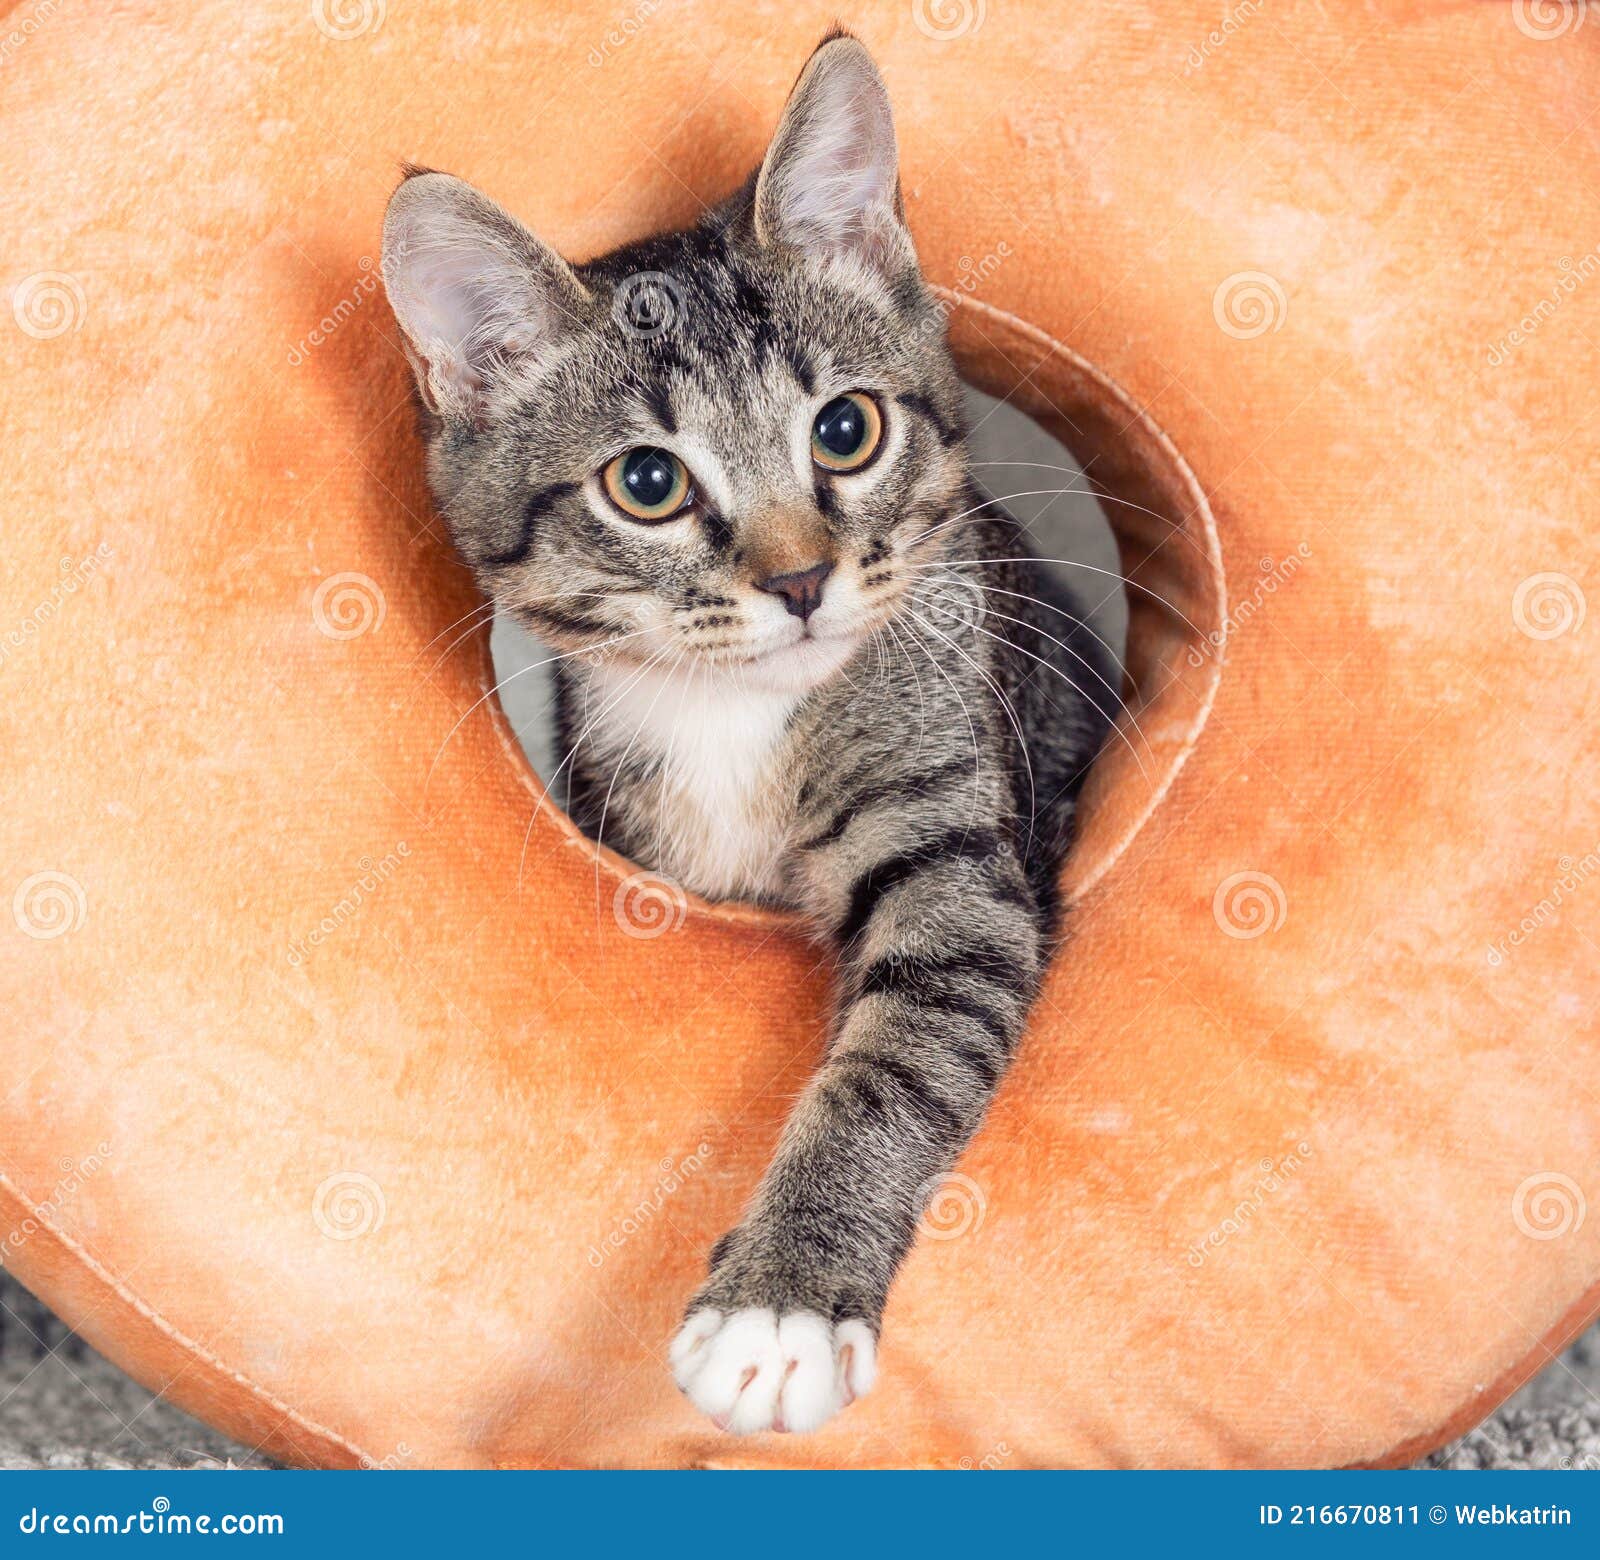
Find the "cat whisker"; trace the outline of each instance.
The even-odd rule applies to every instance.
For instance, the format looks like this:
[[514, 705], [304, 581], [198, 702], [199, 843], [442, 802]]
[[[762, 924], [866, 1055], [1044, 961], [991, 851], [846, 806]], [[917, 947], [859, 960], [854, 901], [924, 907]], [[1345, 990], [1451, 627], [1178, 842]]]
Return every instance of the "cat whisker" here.
[[923, 569], [968, 565], [991, 566], [1005, 564], [1045, 563], [1057, 566], [1079, 568], [1118, 582], [1126, 588], [1137, 591], [1169, 610], [1198, 637], [1207, 638], [1206, 632], [1193, 623], [1173, 601], [1120, 573], [1070, 559], [1033, 555], [993, 558], [984, 557], [946, 558], [908, 565], [912, 568]]
[[1029, 810], [1029, 827], [1027, 847], [1031, 851], [1037, 807], [1035, 779], [1023, 726], [1013, 704], [992, 674], [983, 669], [953, 638], [946, 635], [908, 606], [906, 611], [926, 630], [932, 633], [962, 657], [992, 691], [1000, 704], [1018, 739], [1018, 750], [1027, 769], [1030, 795]]
[[[678, 705], [661, 763], [662, 775], [671, 775], [673, 759], [683, 718], [684, 702], [694, 687], [702, 665], [698, 658], [690, 661], [689, 676], [680, 681]], [[658, 861], [667, 859], [668, 839], [666, 826], [667, 814], [663, 792], [657, 792], [656, 833], [655, 850], [651, 859]]]
[[485, 598], [448, 625], [416, 650], [409, 665], [413, 666], [434, 645], [461, 626], [487, 612], [493, 612], [495, 605], [493, 598]]
[[[1122, 729], [1118, 718], [1119, 710], [1109, 713], [1065, 671], [1034, 653], [1000, 635], [973, 624], [975, 630], [1036, 662], [1062, 679], [1070, 689], [1108, 722], [1111, 730], [1127, 747], [1143, 778], [1148, 779], [1148, 773], [1138, 751]], [[1148, 739], [1140, 732], [1141, 738], [1149, 748]]]
[[919, 670], [907, 651], [895, 625], [892, 617], [887, 617], [882, 626], [893, 639], [912, 674], [916, 683], [919, 697], [919, 735], [916, 754], [920, 756], [926, 735], [926, 699]]
[[[1121, 690], [1115, 686], [1083, 655], [1061, 640], [1025, 620], [1000, 612], [991, 606], [986, 606], [985, 611], [1002, 620], [1031, 630], [1066, 652], [1083, 665], [1105, 689], [1115, 704], [1121, 705]], [[1065, 609], [1025, 593], [1006, 590], [977, 581], [970, 581], [986, 595], [1000, 595], [1017, 598], [1054, 612], [1085, 629], [1101, 646], [1114, 663], [1118, 660], [1112, 649], [1085, 619]]]
[[[1108, 642], [1085, 616], [1024, 592], [1013, 591], [987, 584], [980, 580], [966, 581], [988, 595], [1000, 595], [1031, 603], [1077, 624], [1098, 643], [1112, 662], [1120, 666], [1121, 659]], [[1099, 678], [1120, 701], [1121, 694], [1119, 689], [1111, 689], [1104, 677]]]
[[935, 524], [909, 538], [903, 545], [908, 548], [927, 538], [993, 506], [1002, 506], [1015, 500], [1036, 496], [1048, 496], [1057, 497], [1083, 493], [1087, 490], [1067, 488], [1044, 488], [1046, 489], [1027, 490], [1001, 495], [988, 495], [979, 503], [952, 516], [945, 517]]
[[[595, 726], [648, 672], [664, 650], [653, 654], [638, 666], [632, 674], [594, 714], [589, 717], [560, 763], [548, 777], [540, 777], [543, 788], [542, 799], [555, 805], [553, 795], [556, 782], [577, 753], [584, 739]], [[527, 851], [539, 812], [537, 807], [530, 817], [525, 833], [522, 852], [519, 862], [518, 891], [520, 896], [524, 879]]]
[[[1132, 708], [1123, 703], [1120, 689], [1116, 688], [1083, 656], [1069, 645], [1024, 620], [999, 612], [991, 607], [985, 607], [986, 612], [999, 619], [1029, 629], [1056, 645], [1082, 664], [1106, 690], [1111, 699], [1113, 709], [1118, 712], [1117, 718], [1132, 729], [1144, 745], [1147, 753], [1153, 755], [1153, 747]], [[1024, 600], [1033, 601], [1039, 606], [1052, 609], [1080, 624], [1093, 634], [1093, 630], [1082, 620], [1059, 608], [1052, 608], [1050, 604], [1017, 592], [1000, 591], [996, 588], [979, 585], [986, 592], [1019, 597]], [[1086, 692], [1074, 682], [1070, 685], [1102, 715], [1107, 714]], [[1023, 649], [1002, 636], [992, 636], [1018, 650]], [[1111, 653], [1104, 640], [1095, 634], [1097, 641]]]
[[[1073, 487], [1060, 490], [1062, 496], [1073, 495], [1088, 496], [1099, 502], [1111, 502], [1159, 520], [1175, 530], [1182, 530], [1181, 523], [1173, 521], [1170, 516], [1092, 486], [1081, 488]], [[1083, 470], [1046, 462], [1013, 460], [974, 462], [973, 466], [1022, 466], [1087, 476]]]
[[947, 684], [955, 695], [968, 725], [973, 749], [973, 799], [966, 826], [971, 829], [978, 812], [981, 794], [981, 752], [975, 725], [969, 708], [959, 688], [939, 661], [917, 635], [913, 632], [912, 641]]
[[430, 785], [436, 767], [449, 743], [460, 728], [479, 707], [516, 679], [540, 668], [579, 656], [592, 655], [609, 649], [615, 645], [648, 633], [648, 629], [640, 629], [596, 645], [559, 653], [531, 663], [498, 680], [480, 695], [459, 718], [441, 743], [431, 763], [424, 785]]
[[510, 614], [523, 607], [544, 602], [585, 597], [612, 600], [625, 593], [575, 590], [556, 592], [538, 596], [506, 599], [498, 601], [491, 597], [480, 603], [434, 637], [417, 651], [410, 664], [414, 666], [423, 654], [441, 638], [465, 624], [469, 625], [432, 664], [425, 675], [432, 678], [454, 652], [483, 626], [481, 619], [484, 614], [493, 615], [502, 610]]
[[[594, 859], [594, 873], [597, 923], [600, 911], [600, 871], [602, 859], [604, 831], [612, 796], [623, 768], [677, 667], [681, 663], [683, 652], [678, 650], [655, 696], [636, 724], [633, 735], [619, 757], [605, 795], [596, 829]], [[666, 654], [665, 648], [647, 663], [647, 670], [654, 667]]]
[[619, 593], [613, 592], [579, 591], [560, 591], [524, 599], [512, 598], [498, 600], [492, 596], [487, 596], [419, 648], [414, 659], [424, 653], [442, 638], [470, 620], [486, 612], [493, 612], [503, 607], [510, 609], [530, 601], [544, 601], [562, 599], [578, 596], [596, 596], [608, 598]]
[[[1047, 492], [1053, 492], [1058, 496], [1084, 496], [1092, 498], [1099, 503], [1113, 503], [1161, 521], [1174, 530], [1182, 530], [1182, 525], [1165, 514], [1091, 485], [1084, 487], [1070, 487], [1054, 490], [1042, 490], [1039, 495], [1015, 494], [1009, 497], [1040, 496]], [[1069, 475], [1088, 475], [1080, 469], [1047, 462], [1010, 460], [1000, 461], [972, 462], [973, 466], [1019, 466], [1063, 472]], [[1003, 503], [1007, 499], [994, 500]]]

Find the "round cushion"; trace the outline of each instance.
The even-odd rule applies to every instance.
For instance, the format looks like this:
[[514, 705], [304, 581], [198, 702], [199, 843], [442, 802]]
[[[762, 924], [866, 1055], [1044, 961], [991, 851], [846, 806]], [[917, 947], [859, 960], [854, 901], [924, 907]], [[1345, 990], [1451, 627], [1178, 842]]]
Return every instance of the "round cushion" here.
[[1536, 1368], [1600, 1305], [1596, 976], [1597, 625], [1584, 614], [1595, 572], [1600, 199], [1569, 162], [1593, 151], [1600, 58], [1538, 8], [1415, 3], [1377, 27], [1362, 8], [1218, 14], [1207, 3], [845, 6], [895, 96], [909, 219], [968, 377], [1037, 417], [1085, 462], [1119, 533], [1131, 606], [1130, 711], [1094, 775], [1070, 882], [1077, 905], [1021, 1058], [981, 1135], [935, 1203], [888, 1308], [878, 1391], [815, 1437], [724, 1438], [677, 1396], [663, 1350], [715, 1236], [735, 1220], [824, 1037], [827, 967], [783, 917], [703, 904], [590, 845], [545, 801], [491, 694], [485, 614], [425, 495], [405, 362], [375, 268], [382, 212], [404, 158], [465, 176], [574, 258], [693, 216], [756, 164], [791, 80], [840, 7], [467, 6], [307, 0], [238, 6], [24, 19], [5, 61], [7, 440], [3, 582], [5, 781], [0, 1257], [96, 1347], [178, 1403], [276, 1457], [327, 1465], [1300, 1465], [1403, 1460], [1466, 1428]]

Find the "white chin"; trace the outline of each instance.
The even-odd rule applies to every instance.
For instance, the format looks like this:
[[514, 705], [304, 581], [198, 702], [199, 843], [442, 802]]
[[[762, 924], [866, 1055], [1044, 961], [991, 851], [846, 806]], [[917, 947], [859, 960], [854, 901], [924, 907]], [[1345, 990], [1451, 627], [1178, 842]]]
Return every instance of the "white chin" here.
[[797, 693], [808, 691], [827, 681], [842, 668], [856, 647], [857, 641], [849, 636], [824, 639], [804, 639], [737, 665], [734, 675], [746, 686], [774, 692]]

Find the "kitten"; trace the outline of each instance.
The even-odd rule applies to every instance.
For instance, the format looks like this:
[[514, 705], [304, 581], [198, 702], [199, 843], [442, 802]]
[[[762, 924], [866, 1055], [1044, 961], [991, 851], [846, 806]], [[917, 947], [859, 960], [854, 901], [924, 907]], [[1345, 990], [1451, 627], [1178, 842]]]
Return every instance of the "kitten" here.
[[679, 1385], [697, 1406], [733, 1432], [814, 1429], [871, 1386], [884, 1301], [931, 1189], [972, 1137], [1018, 1045], [1055, 929], [1057, 880], [1078, 788], [1117, 708], [1115, 663], [1008, 518], [975, 487], [942, 309], [924, 283], [902, 213], [891, 106], [864, 46], [842, 34], [824, 41], [801, 73], [760, 170], [700, 223], [570, 266], [481, 194], [444, 173], [414, 173], [396, 190], [385, 222], [383, 274], [418, 381], [432, 487], [460, 550], [498, 606], [562, 652], [557, 695], [573, 817], [589, 833], [700, 894], [798, 908], [838, 950], [838, 1002], [825, 1060], [800, 1100], [740, 1224], [718, 1242], [669, 1355]]

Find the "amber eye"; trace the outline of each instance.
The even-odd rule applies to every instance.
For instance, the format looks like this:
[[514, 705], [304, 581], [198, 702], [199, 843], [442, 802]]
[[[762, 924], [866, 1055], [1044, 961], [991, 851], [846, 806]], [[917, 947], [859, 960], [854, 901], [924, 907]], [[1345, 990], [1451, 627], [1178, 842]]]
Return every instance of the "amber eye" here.
[[849, 392], [828, 402], [818, 413], [813, 423], [811, 443], [814, 462], [825, 470], [847, 472], [862, 468], [877, 451], [882, 438], [883, 418], [876, 402], [864, 392]]
[[610, 461], [602, 471], [602, 483], [609, 498], [628, 517], [644, 523], [659, 523], [673, 518], [687, 508], [694, 495], [688, 472], [681, 460], [669, 451], [654, 447], [639, 447], [627, 451]]

